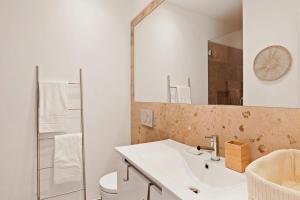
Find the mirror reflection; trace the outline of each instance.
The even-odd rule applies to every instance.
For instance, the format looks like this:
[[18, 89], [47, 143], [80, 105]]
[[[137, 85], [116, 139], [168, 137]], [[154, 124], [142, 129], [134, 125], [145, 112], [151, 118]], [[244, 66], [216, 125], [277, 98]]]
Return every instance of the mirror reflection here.
[[226, 105], [243, 105], [243, 30], [242, 23], [243, 19], [242, 8], [242, 0], [205, 0], [201, 1], [197, 0], [167, 0], [161, 5], [150, 15], [143, 20], [135, 29], [135, 100], [139, 102], [149, 102], [172, 103]]

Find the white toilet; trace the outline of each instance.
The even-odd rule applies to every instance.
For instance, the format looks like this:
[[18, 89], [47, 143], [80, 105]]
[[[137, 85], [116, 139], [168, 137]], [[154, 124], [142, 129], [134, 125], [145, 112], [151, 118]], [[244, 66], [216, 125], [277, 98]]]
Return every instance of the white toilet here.
[[102, 200], [116, 200], [117, 198], [117, 172], [113, 172], [113, 173], [108, 174], [102, 177], [99, 182], [100, 194], [102, 198]]

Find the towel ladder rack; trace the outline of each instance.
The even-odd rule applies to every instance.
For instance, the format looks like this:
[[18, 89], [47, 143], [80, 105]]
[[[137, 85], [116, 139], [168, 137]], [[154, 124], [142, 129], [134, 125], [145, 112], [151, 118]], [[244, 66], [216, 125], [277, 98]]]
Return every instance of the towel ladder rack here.
[[70, 108], [67, 110], [72, 111], [80, 111], [82, 140], [82, 184], [83, 188], [71, 191], [68, 192], [47, 197], [41, 197], [41, 171], [44, 170], [49, 169], [53, 169], [54, 167], [52, 166], [41, 168], [40, 145], [40, 141], [43, 140], [54, 140], [54, 137], [40, 138], [39, 123], [39, 77], [39, 66], [36, 66], [36, 119], [37, 141], [37, 200], [46, 200], [63, 196], [83, 191], [83, 195], [84, 199], [85, 200], [87, 199], [86, 182], [85, 160], [85, 151], [84, 140], [85, 136], [84, 131], [84, 123], [83, 102], [83, 88], [82, 69], [79, 70], [79, 74], [80, 80], [79, 82], [69, 82], [69, 85], [79, 85], [80, 89], [80, 108], [76, 108], [74, 109]]

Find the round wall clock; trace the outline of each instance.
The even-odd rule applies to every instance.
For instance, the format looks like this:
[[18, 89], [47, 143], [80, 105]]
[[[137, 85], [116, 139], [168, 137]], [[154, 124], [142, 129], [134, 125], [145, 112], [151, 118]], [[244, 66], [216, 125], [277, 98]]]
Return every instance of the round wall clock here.
[[292, 64], [292, 57], [289, 51], [285, 47], [275, 45], [277, 46], [271, 46], [264, 49], [256, 56], [254, 63], [254, 71], [257, 77], [262, 80], [268, 81], [272, 81], [277, 80], [285, 75], [289, 70]]

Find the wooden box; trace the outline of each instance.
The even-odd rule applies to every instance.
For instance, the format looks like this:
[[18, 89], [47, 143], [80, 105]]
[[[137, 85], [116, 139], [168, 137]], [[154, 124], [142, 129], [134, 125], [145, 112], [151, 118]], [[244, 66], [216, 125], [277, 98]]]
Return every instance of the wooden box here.
[[225, 143], [225, 163], [226, 167], [233, 170], [241, 173], [245, 172], [245, 168], [247, 167], [250, 162], [249, 149], [249, 147], [247, 143], [243, 143], [239, 141], [230, 141]]

